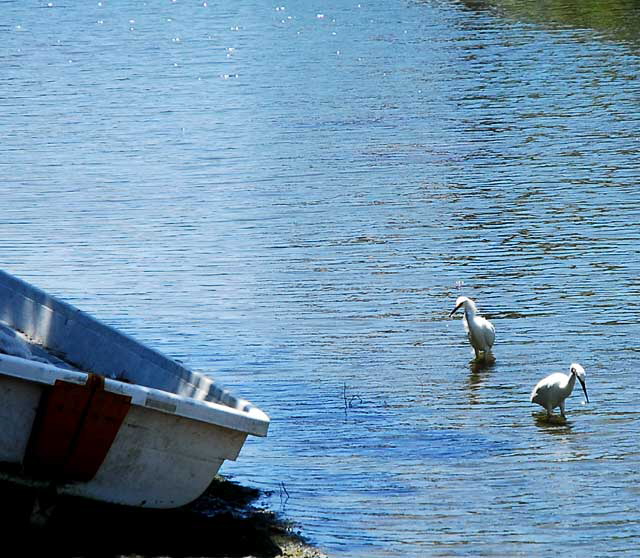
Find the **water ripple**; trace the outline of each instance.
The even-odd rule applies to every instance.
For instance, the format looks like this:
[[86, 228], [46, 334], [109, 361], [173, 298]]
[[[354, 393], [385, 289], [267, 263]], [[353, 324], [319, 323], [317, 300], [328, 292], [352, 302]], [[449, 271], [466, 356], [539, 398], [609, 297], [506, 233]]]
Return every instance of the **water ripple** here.
[[[36, 9], [22, 2], [3, 5], [2, 112], [0, 248], [4, 268], [60, 296], [193, 367], [205, 371], [265, 409], [274, 418], [269, 438], [248, 441], [237, 463], [226, 463], [224, 472], [273, 492], [272, 503], [333, 555], [364, 556], [539, 555], [562, 548], [575, 555], [632, 552], [639, 533], [637, 373], [640, 254], [639, 144], [638, 9], [634, 2], [528, 2], [427, 0], [398, 4], [378, 1], [322, 7], [207, 3], [78, 3]], [[531, 388], [544, 374], [566, 370], [573, 360], [586, 366], [591, 404], [583, 405], [577, 392], [568, 400], [566, 425], [545, 424], [528, 400]], [[487, 369], [474, 366], [461, 323], [447, 316], [459, 294], [471, 295], [497, 328], [496, 363]]]

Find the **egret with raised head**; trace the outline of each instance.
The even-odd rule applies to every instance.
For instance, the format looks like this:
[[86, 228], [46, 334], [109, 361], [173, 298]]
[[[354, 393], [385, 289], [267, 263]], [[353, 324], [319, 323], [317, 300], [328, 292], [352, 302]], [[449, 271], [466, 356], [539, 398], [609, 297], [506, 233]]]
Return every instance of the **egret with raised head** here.
[[566, 418], [565, 413], [565, 400], [572, 392], [577, 378], [581, 385], [584, 392], [587, 404], [589, 401], [586, 386], [585, 372], [582, 366], [577, 363], [572, 363], [570, 367], [570, 374], [556, 373], [550, 375], [539, 381], [532, 391], [530, 399], [531, 403], [537, 403], [546, 409], [548, 418], [552, 417], [552, 409], [559, 407], [563, 418]]
[[495, 338], [495, 329], [492, 323], [477, 314], [477, 308], [475, 302], [467, 297], [462, 296], [457, 298], [455, 307], [451, 312], [449, 316], [453, 316], [460, 308], [464, 308], [464, 312], [462, 321], [470, 343], [474, 350], [476, 360], [481, 358], [486, 360], [490, 357], [492, 348]]

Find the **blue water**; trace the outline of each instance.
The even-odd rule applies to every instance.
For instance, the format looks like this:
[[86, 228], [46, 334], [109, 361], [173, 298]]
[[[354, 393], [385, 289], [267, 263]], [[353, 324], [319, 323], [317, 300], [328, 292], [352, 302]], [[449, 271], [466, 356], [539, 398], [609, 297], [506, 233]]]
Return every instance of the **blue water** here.
[[[559, 551], [569, 556], [634, 554], [640, 534], [639, 481], [640, 228], [640, 79], [640, 13], [636, 2], [435, 1], [223, 2], [2, 1], [0, 29], [0, 258], [5, 269], [65, 299], [195, 369], [203, 370], [271, 414], [269, 438], [248, 440], [237, 462], [224, 464], [223, 474], [273, 493], [265, 504], [283, 514], [332, 557], [539, 555]], [[548, 372], [567, 371], [572, 360], [586, 367], [589, 405], [577, 389], [568, 402], [565, 426], [543, 423], [528, 398], [533, 385]], [[496, 326], [495, 365], [475, 370], [461, 323], [447, 316], [460, 294], [473, 297]]]

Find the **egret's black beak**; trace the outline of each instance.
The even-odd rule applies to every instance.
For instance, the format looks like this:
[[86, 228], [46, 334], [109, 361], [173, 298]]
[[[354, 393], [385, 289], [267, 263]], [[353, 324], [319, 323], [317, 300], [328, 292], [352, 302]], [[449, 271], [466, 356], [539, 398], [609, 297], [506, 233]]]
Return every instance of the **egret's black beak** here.
[[589, 403], [589, 400], [587, 392], [586, 385], [582, 378], [581, 379], [578, 375], [578, 380], [579, 380], [586, 398], [586, 402]]
[[465, 303], [460, 303], [462, 304], [459, 304], [450, 312], [449, 317], [453, 316], [458, 309], [462, 307], [461, 306]]

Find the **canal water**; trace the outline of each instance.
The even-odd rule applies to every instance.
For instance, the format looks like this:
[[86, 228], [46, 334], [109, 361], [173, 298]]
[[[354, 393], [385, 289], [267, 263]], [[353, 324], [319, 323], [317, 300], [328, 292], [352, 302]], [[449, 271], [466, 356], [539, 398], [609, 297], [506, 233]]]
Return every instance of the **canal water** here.
[[[640, 326], [640, 8], [635, 1], [368, 0], [265, 2], [4, 0], [0, 17], [0, 259], [2, 268], [57, 295], [190, 366], [206, 372], [271, 415], [269, 438], [249, 439], [238, 460], [221, 470], [237, 481], [272, 493], [265, 505], [283, 514], [333, 557], [525, 555], [599, 556], [638, 552], [640, 480]], [[568, 400], [566, 424], [543, 422], [528, 397], [537, 380], [576, 361], [585, 367], [590, 404], [577, 389]], [[447, 317], [459, 295], [471, 296], [496, 327], [495, 364], [475, 368], [460, 319]]]

